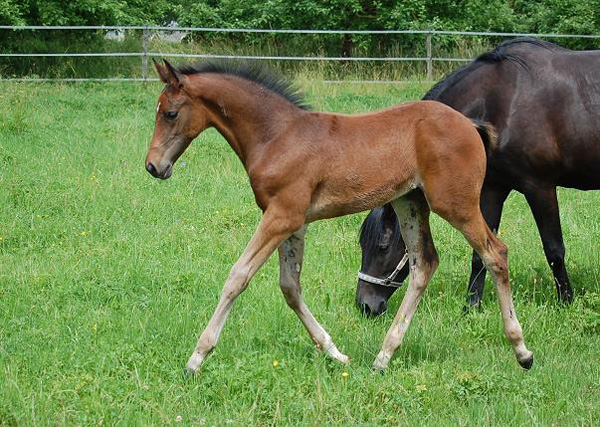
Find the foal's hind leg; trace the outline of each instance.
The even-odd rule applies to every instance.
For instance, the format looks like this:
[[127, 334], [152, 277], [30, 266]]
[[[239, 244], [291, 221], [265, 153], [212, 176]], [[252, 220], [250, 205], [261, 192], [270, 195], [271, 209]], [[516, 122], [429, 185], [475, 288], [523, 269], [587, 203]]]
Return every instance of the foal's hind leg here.
[[463, 234], [473, 248], [481, 257], [497, 288], [499, 302], [504, 325], [505, 334], [513, 349], [520, 365], [526, 369], [530, 368], [533, 362], [533, 353], [526, 348], [521, 327], [518, 321], [514, 306], [510, 287], [507, 257], [508, 251], [506, 246], [494, 235], [485, 222], [482, 216], [478, 213], [474, 218], [457, 224], [451, 221]]
[[305, 225], [282, 243], [279, 249], [280, 275], [280, 286], [289, 307], [293, 309], [304, 325], [312, 339], [318, 348], [327, 352], [329, 356], [343, 363], [347, 363], [350, 359], [337, 349], [330, 336], [314, 317], [302, 299], [302, 292], [300, 284], [300, 276], [302, 265], [304, 246], [304, 237], [306, 230], [306, 225]]
[[398, 312], [384, 340], [381, 350], [374, 363], [374, 369], [385, 369], [394, 352], [400, 345], [404, 335], [409, 326], [423, 293], [439, 262], [431, 235], [429, 224], [429, 208], [422, 193], [418, 191], [396, 200], [392, 204], [398, 217], [402, 235], [409, 255], [410, 269], [410, 282]]
[[[503, 205], [510, 191], [506, 189], [484, 184], [481, 194], [480, 204], [482, 213], [489, 227], [497, 234], [502, 214]], [[470, 307], [476, 306], [480, 306], [483, 294], [486, 272], [482, 259], [476, 252], [473, 251], [471, 271], [471, 275], [469, 280], [467, 301], [468, 305], [463, 308], [468, 311]]]

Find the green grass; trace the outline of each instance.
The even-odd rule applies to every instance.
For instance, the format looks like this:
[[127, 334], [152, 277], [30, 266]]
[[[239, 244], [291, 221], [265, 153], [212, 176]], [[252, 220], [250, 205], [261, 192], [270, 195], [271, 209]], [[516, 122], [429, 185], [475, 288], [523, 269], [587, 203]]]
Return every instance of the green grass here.
[[[183, 378], [182, 368], [213, 311], [228, 271], [248, 240], [260, 216], [241, 164], [222, 138], [213, 130], [199, 137], [176, 166], [172, 179], [163, 182], [150, 177], [142, 166], [152, 130], [159, 85], [62, 85], [4, 84], [0, 86], [0, 390], [0, 425], [432, 425], [592, 425], [600, 423], [600, 220], [598, 192], [559, 191], [568, 267], [578, 297], [571, 307], [560, 307], [532, 217], [521, 195], [513, 194], [508, 201], [500, 234], [510, 247], [511, 276], [517, 309], [529, 348], [535, 352], [535, 364], [529, 373], [519, 367], [503, 334], [495, 294], [488, 282], [483, 310], [463, 319], [461, 312], [471, 252], [459, 234], [437, 217], [433, 217], [433, 234], [442, 260], [403, 343], [387, 372], [378, 375], [369, 370], [404, 291], [392, 298], [389, 313], [376, 320], [361, 317], [352, 303], [360, 257], [356, 236], [365, 213], [312, 224], [308, 230], [303, 279], [305, 301], [352, 363], [346, 369], [318, 353], [297, 317], [287, 307], [277, 285], [278, 267], [273, 256], [234, 306], [218, 346], [194, 379]], [[350, 112], [370, 110], [421, 96], [427, 87], [420, 84], [393, 87], [321, 86], [302, 80], [310, 101], [317, 109]]]

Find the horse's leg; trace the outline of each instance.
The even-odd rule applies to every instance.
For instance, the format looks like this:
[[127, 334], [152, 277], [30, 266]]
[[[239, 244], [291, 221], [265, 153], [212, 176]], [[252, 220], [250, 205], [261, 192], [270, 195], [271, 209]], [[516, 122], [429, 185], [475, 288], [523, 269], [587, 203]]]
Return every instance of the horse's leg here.
[[286, 239], [279, 247], [280, 277], [280, 286], [289, 307], [293, 309], [304, 325], [315, 344], [320, 350], [324, 350], [334, 359], [338, 360], [343, 363], [347, 363], [350, 359], [337, 349], [330, 336], [314, 317], [303, 300], [300, 279], [303, 258], [304, 246], [304, 237], [306, 230], [306, 225]]
[[[502, 212], [503, 205], [509, 193], [509, 190], [502, 189], [488, 185], [483, 185], [480, 204], [482, 213], [489, 227], [497, 234]], [[467, 301], [468, 305], [465, 307], [465, 311], [474, 306], [479, 306], [481, 303], [485, 281], [486, 271], [480, 256], [474, 250], [472, 258], [472, 264], [471, 275], [469, 280]]]
[[513, 302], [509, 281], [508, 260], [507, 262], [508, 248], [495, 235], [489, 228], [480, 213], [478, 212], [469, 219], [456, 221], [452, 218], [445, 218], [461, 231], [471, 246], [481, 257], [497, 288], [499, 302], [504, 325], [505, 335], [512, 346], [518, 361], [524, 369], [529, 369], [533, 362], [533, 353], [526, 348], [521, 327], [518, 321]]
[[380, 351], [374, 363], [374, 369], [382, 370], [386, 368], [394, 352], [400, 345], [404, 335], [409, 326], [423, 293], [439, 262], [431, 235], [429, 224], [429, 208], [422, 193], [418, 191], [398, 199], [392, 203], [398, 217], [402, 235], [409, 255], [410, 269], [410, 282], [400, 307], [390, 328], [387, 333]]
[[255, 273], [281, 243], [285, 239], [301, 227], [304, 221], [304, 217], [300, 215], [294, 215], [276, 206], [270, 206], [265, 212], [259, 225], [242, 255], [234, 265], [223, 288], [219, 302], [207, 326], [200, 336], [195, 349], [187, 363], [187, 368], [192, 372], [197, 370], [210, 352], [214, 349], [226, 319], [234, 301], [246, 287]]
[[571, 287], [565, 265], [565, 249], [560, 222], [559, 209], [556, 192], [556, 187], [546, 188], [547, 189], [537, 188], [525, 193], [526, 198], [530, 206], [540, 234], [543, 244], [545, 255], [554, 275], [558, 296], [562, 302], [571, 302], [573, 299], [573, 291]]

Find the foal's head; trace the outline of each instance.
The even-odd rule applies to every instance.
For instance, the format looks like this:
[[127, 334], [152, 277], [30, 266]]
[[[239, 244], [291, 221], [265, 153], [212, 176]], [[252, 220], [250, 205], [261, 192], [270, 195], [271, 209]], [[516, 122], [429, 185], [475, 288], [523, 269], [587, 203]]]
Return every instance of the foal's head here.
[[166, 85], [159, 97], [156, 112], [155, 129], [146, 159], [146, 170], [157, 178], [166, 179], [171, 176], [173, 164], [183, 153], [190, 144], [208, 125], [207, 113], [202, 103], [192, 102], [191, 89], [188, 75], [183, 74], [171, 66], [168, 62], [164, 60], [164, 66], [155, 62], [155, 66], [161, 79]]
[[[155, 177], [165, 179], [170, 177], [173, 165], [193, 140], [207, 127], [214, 126], [230, 143], [238, 155], [243, 155], [246, 148], [237, 144], [247, 145], [250, 138], [269, 140], [273, 138], [273, 133], [279, 131], [290, 115], [309, 108], [292, 83], [260, 65], [252, 64], [206, 62], [174, 68], [165, 60], [164, 65], [154, 64], [161, 79], [166, 85], [159, 98], [156, 111], [155, 130], [146, 160], [146, 169]], [[235, 122], [238, 131], [244, 134], [233, 135], [234, 131], [231, 127]], [[231, 136], [239, 136], [233, 143]]]

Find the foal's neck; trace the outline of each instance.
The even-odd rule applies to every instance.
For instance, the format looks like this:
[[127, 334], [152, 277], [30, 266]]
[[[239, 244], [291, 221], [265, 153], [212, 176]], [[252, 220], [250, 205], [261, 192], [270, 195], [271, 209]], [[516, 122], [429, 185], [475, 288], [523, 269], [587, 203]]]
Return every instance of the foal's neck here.
[[223, 137], [227, 140], [246, 168], [248, 162], [261, 146], [281, 135], [291, 121], [304, 112], [304, 111], [277, 94], [253, 82], [234, 76], [214, 74], [205, 74], [197, 78], [197, 92], [198, 96], [207, 109], [209, 117], [209, 126], [215, 127]]

